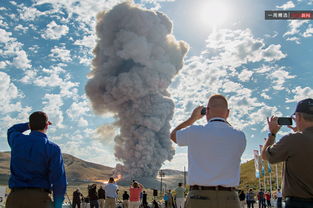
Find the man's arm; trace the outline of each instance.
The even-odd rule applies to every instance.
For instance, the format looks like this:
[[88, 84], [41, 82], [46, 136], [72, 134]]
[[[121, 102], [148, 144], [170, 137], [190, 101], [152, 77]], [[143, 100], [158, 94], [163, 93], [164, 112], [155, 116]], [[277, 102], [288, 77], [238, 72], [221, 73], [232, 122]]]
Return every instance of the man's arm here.
[[55, 145], [53, 151], [52, 149], [52, 153], [49, 170], [49, 178], [51, 183], [52, 183], [53, 189], [54, 207], [56, 208], [60, 206], [58, 205], [62, 205], [66, 191], [66, 187], [67, 183], [66, 178], [64, 165], [62, 156], [60, 148], [56, 145]]
[[7, 134], [8, 142], [11, 147], [13, 143], [13, 138], [19, 135], [28, 130], [29, 130], [29, 124], [27, 123], [20, 123], [22, 124], [18, 124], [14, 125], [8, 129]]
[[272, 145], [274, 144], [275, 140], [275, 136], [279, 130], [280, 130], [281, 126], [277, 124], [277, 122], [278, 118], [273, 116], [271, 118], [267, 118], [267, 122], [268, 124], [269, 130], [271, 134], [265, 142], [262, 149], [261, 156], [263, 160], [268, 160], [266, 154], [267, 148]]
[[185, 128], [192, 125], [194, 122], [202, 118], [205, 115], [201, 115], [201, 111], [203, 107], [204, 106], [197, 106], [199, 107], [195, 108], [190, 118], [187, 119], [187, 120], [180, 124], [171, 132], [170, 137], [170, 138], [173, 142], [177, 143], [176, 140], [176, 132], [181, 129]]

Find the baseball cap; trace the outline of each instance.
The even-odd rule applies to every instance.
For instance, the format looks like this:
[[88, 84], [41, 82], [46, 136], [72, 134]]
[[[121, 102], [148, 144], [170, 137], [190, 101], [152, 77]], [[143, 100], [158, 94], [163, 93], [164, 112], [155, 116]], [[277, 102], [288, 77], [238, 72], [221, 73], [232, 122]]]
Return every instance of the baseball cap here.
[[300, 113], [313, 114], [313, 99], [309, 98], [307, 99], [301, 100], [297, 105], [295, 113], [296, 112]]

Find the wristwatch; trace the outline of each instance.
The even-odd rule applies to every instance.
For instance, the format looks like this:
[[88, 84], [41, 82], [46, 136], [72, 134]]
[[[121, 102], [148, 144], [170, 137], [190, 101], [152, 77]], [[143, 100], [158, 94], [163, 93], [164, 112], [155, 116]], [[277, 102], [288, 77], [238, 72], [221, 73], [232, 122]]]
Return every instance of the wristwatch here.
[[276, 134], [270, 132], [269, 134], [268, 132], [268, 137], [272, 137], [270, 136], [276, 137]]

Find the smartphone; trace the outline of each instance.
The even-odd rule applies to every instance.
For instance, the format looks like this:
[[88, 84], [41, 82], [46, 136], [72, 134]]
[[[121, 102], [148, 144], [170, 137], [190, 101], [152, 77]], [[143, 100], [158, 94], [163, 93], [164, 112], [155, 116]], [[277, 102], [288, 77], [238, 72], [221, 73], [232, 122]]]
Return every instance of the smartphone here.
[[278, 125], [292, 125], [292, 118], [290, 117], [279, 117], [277, 121]]
[[201, 115], [205, 115], [206, 113], [206, 108], [204, 106], [201, 111]]

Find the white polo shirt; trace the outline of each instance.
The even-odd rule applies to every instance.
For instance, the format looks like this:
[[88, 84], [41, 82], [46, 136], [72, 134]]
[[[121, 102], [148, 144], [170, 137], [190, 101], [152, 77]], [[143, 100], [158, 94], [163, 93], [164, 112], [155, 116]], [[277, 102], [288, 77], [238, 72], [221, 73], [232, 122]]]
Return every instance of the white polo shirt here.
[[188, 185], [217, 186], [234, 187], [239, 185], [240, 179], [240, 167], [241, 157], [246, 145], [246, 139], [243, 132], [235, 129], [225, 122], [225, 119], [221, 118], [211, 118], [207, 124], [203, 126], [193, 125], [185, 129], [180, 130], [176, 132], [176, 138], [178, 146], [188, 146]]

